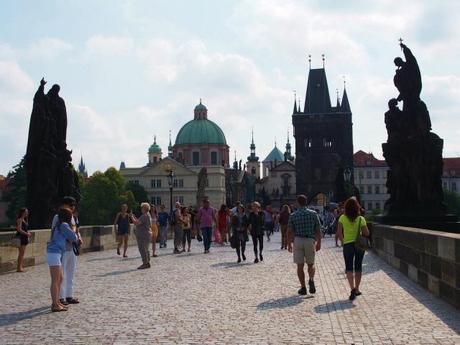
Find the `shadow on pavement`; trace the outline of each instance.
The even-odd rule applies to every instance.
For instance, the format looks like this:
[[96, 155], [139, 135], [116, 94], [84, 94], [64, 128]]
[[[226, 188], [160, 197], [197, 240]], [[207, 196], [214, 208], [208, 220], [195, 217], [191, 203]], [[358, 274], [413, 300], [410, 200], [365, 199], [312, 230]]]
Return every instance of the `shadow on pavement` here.
[[355, 306], [352, 302], [347, 299], [343, 300], [339, 300], [315, 306], [314, 309], [316, 313], [332, 313], [338, 311], [355, 308]]
[[210, 267], [215, 268], [233, 268], [245, 266], [250, 264], [248, 263], [237, 263], [235, 258], [235, 261], [229, 262], [222, 262], [210, 265]]
[[257, 308], [259, 310], [282, 309], [292, 307], [293, 307], [301, 303], [305, 298], [301, 296], [297, 295], [292, 296], [280, 298], [278, 299], [272, 299], [264, 302], [258, 305]]
[[121, 275], [123, 274], [132, 272], [137, 271], [137, 268], [133, 268], [131, 269], [116, 271], [109, 272], [97, 275], [95, 276], [101, 278], [112, 276]]
[[6, 314], [0, 314], [0, 327], [3, 326], [11, 325], [24, 320], [30, 319], [46, 314], [51, 313], [50, 306], [45, 306], [37, 308], [28, 311]]

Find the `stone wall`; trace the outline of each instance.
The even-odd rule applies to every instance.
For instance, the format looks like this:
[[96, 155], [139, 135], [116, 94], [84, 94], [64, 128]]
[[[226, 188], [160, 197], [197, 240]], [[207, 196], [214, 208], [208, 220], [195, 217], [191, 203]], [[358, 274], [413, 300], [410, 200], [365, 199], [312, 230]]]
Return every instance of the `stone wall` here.
[[385, 225], [375, 223], [370, 226], [374, 250], [379, 256], [414, 281], [437, 296], [460, 309], [460, 234], [406, 227]]
[[[83, 239], [82, 253], [93, 251], [101, 251], [111, 249], [115, 249], [117, 245], [116, 240], [116, 236], [112, 226], [83, 226], [79, 228]], [[24, 266], [31, 266], [44, 263], [46, 262], [46, 244], [50, 237], [50, 229], [44, 229], [42, 230], [31, 230], [32, 236], [29, 240], [29, 244], [26, 248]], [[0, 273], [16, 270], [18, 251], [16, 248], [9, 246], [9, 242], [16, 231], [10, 232], [0, 232]], [[137, 245], [135, 237], [133, 233], [133, 226], [131, 225], [129, 240], [129, 245]]]

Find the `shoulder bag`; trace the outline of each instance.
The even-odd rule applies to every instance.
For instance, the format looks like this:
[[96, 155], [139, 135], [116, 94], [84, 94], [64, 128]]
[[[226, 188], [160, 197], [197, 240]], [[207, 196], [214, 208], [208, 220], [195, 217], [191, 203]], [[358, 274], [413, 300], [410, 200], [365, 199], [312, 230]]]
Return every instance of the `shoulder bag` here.
[[354, 248], [361, 251], [365, 251], [370, 249], [371, 247], [369, 238], [365, 236], [363, 236], [361, 228], [361, 216], [359, 216], [358, 229], [357, 235], [354, 246], [356, 247]]

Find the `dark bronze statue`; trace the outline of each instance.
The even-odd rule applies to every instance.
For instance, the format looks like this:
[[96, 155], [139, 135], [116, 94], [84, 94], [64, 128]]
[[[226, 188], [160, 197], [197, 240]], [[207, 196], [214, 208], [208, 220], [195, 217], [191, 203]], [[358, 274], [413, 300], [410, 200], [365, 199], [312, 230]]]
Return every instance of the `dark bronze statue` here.
[[[431, 123], [429, 113], [425, 104], [420, 98], [422, 87], [421, 76], [417, 61], [409, 48], [401, 42], [400, 45], [405, 57], [405, 61], [399, 57], [395, 58], [394, 62], [397, 68], [394, 78], [394, 83], [399, 92], [398, 96], [388, 101], [389, 108], [385, 115], [385, 120], [388, 136], [387, 143], [383, 144], [383, 153], [389, 167], [387, 186], [390, 197], [385, 206], [384, 220], [400, 222], [425, 219], [438, 220], [444, 216], [446, 211], [443, 202], [443, 193], [441, 181], [443, 163], [442, 158], [443, 140], [431, 131]], [[398, 102], [403, 102], [402, 111], [398, 106]]]
[[73, 196], [77, 201], [81, 200], [77, 174], [71, 162], [71, 151], [67, 150], [66, 138], [67, 124], [67, 114], [64, 100], [59, 96], [60, 86], [55, 84], [46, 95], [44, 89], [46, 82], [43, 78], [34, 97], [33, 106], [30, 122], [27, 149], [25, 160], [25, 165], [27, 177], [27, 206], [30, 211], [30, 227], [35, 229], [49, 227], [51, 219], [56, 207], [61, 201], [64, 196]]

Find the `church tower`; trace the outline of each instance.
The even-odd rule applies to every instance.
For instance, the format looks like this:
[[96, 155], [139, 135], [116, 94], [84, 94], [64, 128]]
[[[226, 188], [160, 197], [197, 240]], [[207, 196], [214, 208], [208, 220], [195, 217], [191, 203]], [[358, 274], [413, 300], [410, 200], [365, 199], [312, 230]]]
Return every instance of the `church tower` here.
[[292, 162], [294, 161], [294, 157], [292, 156], [291, 149], [291, 145], [289, 139], [289, 132], [288, 130], [287, 137], [287, 142], [285, 148], [286, 150], [284, 154], [284, 160], [287, 161]]
[[260, 165], [259, 158], [256, 154], [256, 147], [254, 141], [254, 139], [253, 130], [251, 134], [252, 138], [250, 146], [250, 156], [247, 157], [247, 162], [246, 167], [247, 165], [247, 171], [250, 175], [255, 176], [258, 180], [260, 177]]
[[88, 176], [88, 175], [85, 164], [83, 161], [82, 155], [81, 158], [78, 168], [79, 173], [84, 177], [87, 178]]
[[[305, 194], [310, 199], [319, 193], [326, 195], [330, 200], [341, 201], [341, 188], [343, 188], [343, 171], [347, 169], [353, 170], [353, 148], [352, 125], [352, 114], [345, 88], [343, 93], [342, 102], [337, 102], [336, 106], [332, 106], [330, 98], [324, 64], [324, 55], [323, 57], [323, 68], [312, 69], [310, 64], [305, 101], [303, 112], [293, 112], [292, 117], [296, 149], [296, 182], [297, 194]], [[353, 181], [353, 175], [350, 180]]]
[[161, 149], [158, 145], [156, 141], [156, 136], [155, 134], [153, 144], [151, 145], [148, 151], [149, 166], [157, 163], [161, 161], [162, 157], [162, 153]]

